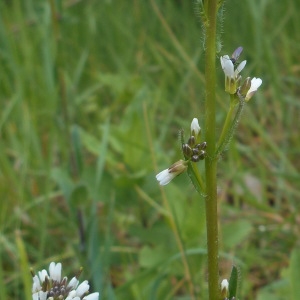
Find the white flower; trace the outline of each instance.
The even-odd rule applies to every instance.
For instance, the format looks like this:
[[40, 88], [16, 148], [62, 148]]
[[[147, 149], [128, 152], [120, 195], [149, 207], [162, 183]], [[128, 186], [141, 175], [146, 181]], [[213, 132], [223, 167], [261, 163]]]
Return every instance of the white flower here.
[[199, 125], [198, 119], [197, 118], [193, 118], [192, 122], [191, 123], [191, 135], [195, 137], [196, 140], [199, 133], [200, 133], [201, 129]]
[[221, 65], [226, 77], [235, 78], [237, 78], [239, 73], [242, 71], [246, 64], [246, 60], [242, 61], [234, 71], [234, 64], [227, 54], [223, 56], [221, 56], [220, 61], [221, 61]]
[[246, 101], [250, 100], [250, 99], [255, 93], [262, 83], [262, 79], [254, 77], [251, 81], [251, 85], [250, 88], [247, 93], [245, 99]]
[[156, 179], [158, 180], [160, 185], [167, 185], [171, 180], [177, 176], [178, 175], [174, 173], [170, 173], [169, 170], [170, 169], [166, 169], [160, 172], [160, 173], [156, 175]]
[[[88, 296], [89, 290], [89, 285], [87, 279], [80, 284], [79, 283], [78, 276], [73, 278], [68, 282], [67, 276], [62, 278], [61, 273], [62, 267], [61, 263], [57, 263], [51, 262], [49, 266], [49, 276], [46, 270], [39, 271], [37, 276], [33, 274], [32, 299], [35, 300], [50, 300], [54, 299], [71, 300], [98, 300], [99, 296], [99, 293], [93, 293]], [[82, 270], [81, 268], [79, 275]]]
[[230, 93], [231, 94], [235, 94], [240, 80], [240, 75], [238, 74], [242, 71], [246, 64], [246, 60], [242, 61], [237, 67], [238, 68], [234, 69], [234, 64], [228, 55], [225, 55], [220, 57], [220, 59], [221, 65], [225, 75], [225, 91]]
[[166, 185], [173, 179], [178, 175], [184, 172], [187, 168], [187, 162], [182, 160], [179, 160], [179, 161], [170, 166], [169, 168], [162, 171], [158, 174], [156, 175], [156, 179], [158, 180], [160, 185]]

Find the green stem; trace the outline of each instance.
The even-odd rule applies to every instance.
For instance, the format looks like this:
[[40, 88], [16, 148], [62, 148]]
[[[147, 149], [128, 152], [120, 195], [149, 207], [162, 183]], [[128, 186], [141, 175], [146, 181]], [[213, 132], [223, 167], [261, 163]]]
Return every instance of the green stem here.
[[228, 145], [230, 142], [234, 134], [239, 121], [242, 114], [245, 102], [246, 101], [242, 98], [244, 97], [239, 97], [239, 104], [234, 118], [233, 121], [231, 121], [234, 110], [236, 105], [234, 104], [234, 100], [232, 99], [229, 111], [228, 112], [224, 125], [219, 141], [216, 152], [215, 157], [216, 158], [221, 154]]
[[215, 157], [216, 141], [216, 120], [215, 116], [216, 106], [216, 70], [215, 72], [216, 39], [217, 0], [205, 1], [205, 10], [208, 21], [206, 25], [206, 44], [205, 67], [206, 90], [205, 113], [206, 111], [205, 126], [205, 131], [206, 135], [205, 140], [207, 144], [205, 164], [206, 186], [206, 197], [205, 195], [206, 213], [207, 241], [208, 265], [208, 277], [209, 299], [212, 300], [216, 300], [220, 299], [219, 284], [218, 255], [218, 226], [217, 203], [217, 182], [216, 177], [217, 165], [217, 161]]
[[234, 110], [236, 106], [233, 99], [234, 97], [234, 95], [230, 95], [231, 100], [230, 107], [227, 114], [223, 127], [221, 134], [219, 138], [219, 141], [217, 145], [217, 149], [222, 145], [225, 139], [232, 121], [232, 117], [234, 112]]
[[199, 171], [196, 164], [194, 163], [190, 163], [190, 164], [192, 168], [197, 181], [200, 187], [202, 193], [204, 193], [205, 189], [205, 186], [200, 173], [199, 172]]

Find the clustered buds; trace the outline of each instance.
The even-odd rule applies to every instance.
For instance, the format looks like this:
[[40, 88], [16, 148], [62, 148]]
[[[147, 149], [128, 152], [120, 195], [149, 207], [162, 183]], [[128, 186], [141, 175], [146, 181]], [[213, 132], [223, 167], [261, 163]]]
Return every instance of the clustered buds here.
[[188, 167], [190, 161], [194, 162], [198, 162], [199, 160], [203, 160], [205, 157], [206, 142], [200, 142], [201, 133], [201, 129], [198, 122], [198, 118], [194, 118], [191, 123], [191, 133], [189, 138], [187, 142], [182, 144], [182, 149], [185, 160], [180, 160], [175, 163], [168, 168], [162, 171], [156, 175], [156, 179], [159, 181], [160, 185], [166, 185], [174, 178], [178, 175], [186, 171]]
[[192, 119], [191, 128], [191, 134], [187, 142], [182, 144], [182, 149], [185, 159], [190, 160], [193, 162], [198, 162], [199, 160], [203, 160], [205, 157], [206, 142], [201, 142], [200, 144], [201, 130], [197, 118]]
[[242, 61], [239, 65], [237, 62], [238, 58], [243, 50], [243, 47], [238, 47], [234, 52], [231, 57], [231, 58], [227, 55], [221, 56], [220, 61], [221, 61], [221, 65], [225, 75], [225, 91], [233, 95], [238, 93], [238, 95], [244, 97], [245, 101], [249, 101], [250, 99], [255, 93], [259, 87], [262, 83], [261, 79], [256, 77], [252, 78], [248, 77], [245, 81], [241, 87], [241, 75], [239, 74], [244, 68], [246, 64], [246, 60]]
[[182, 150], [184, 155], [186, 159], [190, 160], [193, 162], [198, 162], [199, 160], [203, 160], [205, 157], [205, 150], [207, 145], [206, 142], [195, 144], [195, 138], [196, 137], [192, 136], [188, 139], [188, 142], [182, 145]]

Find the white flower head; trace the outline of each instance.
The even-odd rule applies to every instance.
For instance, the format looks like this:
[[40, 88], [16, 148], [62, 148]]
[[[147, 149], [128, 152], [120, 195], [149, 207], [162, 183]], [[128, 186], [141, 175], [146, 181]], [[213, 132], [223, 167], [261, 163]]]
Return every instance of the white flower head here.
[[197, 118], [193, 118], [192, 122], [191, 123], [191, 136], [194, 136], [197, 141], [197, 138], [201, 130], [201, 126], [200, 128], [198, 120]]
[[177, 176], [187, 170], [187, 162], [183, 160], [179, 160], [179, 161], [170, 166], [169, 168], [162, 171], [158, 174], [156, 175], [156, 179], [158, 180], [160, 185], [166, 185], [173, 179]]
[[262, 79], [254, 77], [251, 81], [251, 85], [250, 88], [247, 93], [245, 99], [245, 101], [249, 101], [254, 94], [255, 94], [257, 90], [260, 86], [262, 83]]
[[50, 300], [54, 299], [75, 300], [98, 300], [99, 296], [99, 293], [93, 293], [88, 296], [89, 290], [89, 285], [87, 280], [83, 281], [80, 285], [78, 278], [82, 270], [82, 267], [76, 276], [74, 277], [68, 282], [67, 276], [62, 278], [61, 274], [62, 268], [61, 263], [57, 263], [51, 262], [49, 266], [49, 276], [46, 270], [39, 271], [37, 275], [33, 274], [32, 299], [35, 300]]
[[235, 69], [235, 65], [232, 60], [228, 55], [225, 55], [220, 57], [220, 59], [221, 65], [225, 75], [225, 91], [231, 94], [235, 94], [237, 90], [240, 79], [241, 78], [239, 74], [244, 68], [246, 64], [246, 60], [242, 61]]

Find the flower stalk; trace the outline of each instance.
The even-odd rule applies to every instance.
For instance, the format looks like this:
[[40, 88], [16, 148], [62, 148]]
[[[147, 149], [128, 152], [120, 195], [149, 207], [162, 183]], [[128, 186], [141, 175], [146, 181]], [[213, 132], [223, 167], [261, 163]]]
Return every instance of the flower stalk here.
[[220, 299], [219, 282], [218, 257], [218, 227], [217, 204], [217, 182], [216, 178], [217, 164], [217, 160], [215, 157], [216, 125], [216, 58], [216, 37], [217, 15], [217, 0], [205, 1], [205, 12], [208, 19], [205, 30], [206, 34], [205, 74], [205, 89], [206, 93], [205, 106], [205, 139], [207, 143], [205, 166], [206, 188], [205, 195], [206, 219], [207, 241], [208, 265], [208, 278], [209, 300], [216, 300]]

